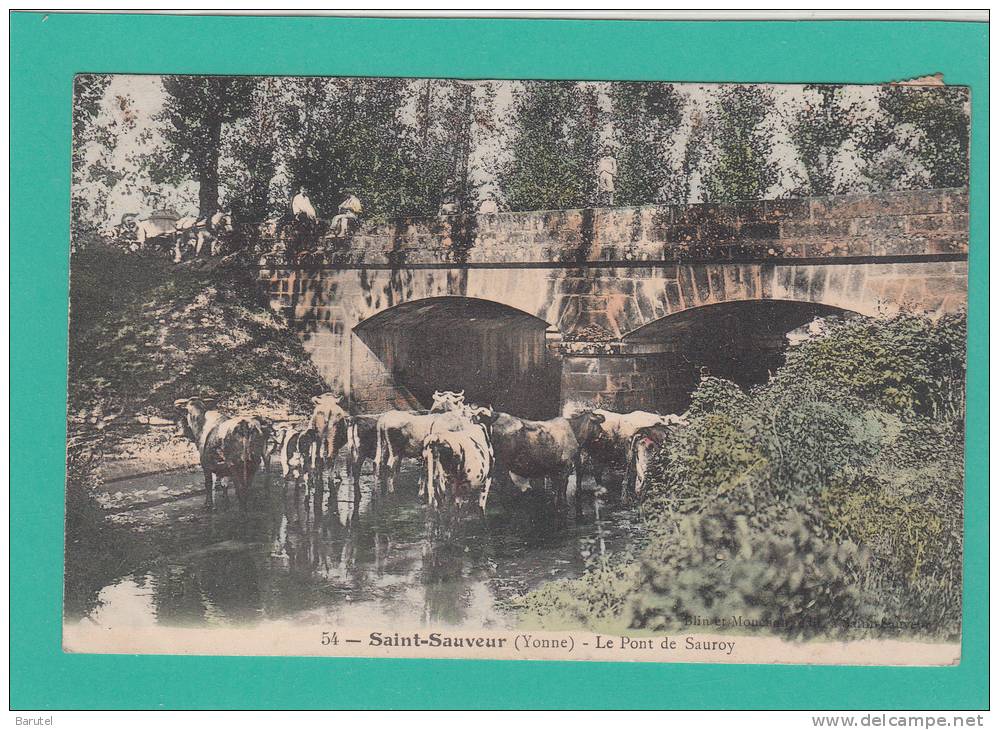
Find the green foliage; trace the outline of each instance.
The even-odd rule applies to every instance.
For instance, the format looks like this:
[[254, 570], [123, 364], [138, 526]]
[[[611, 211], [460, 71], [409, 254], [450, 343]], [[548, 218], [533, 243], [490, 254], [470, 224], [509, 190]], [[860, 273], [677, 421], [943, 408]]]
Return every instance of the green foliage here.
[[513, 107], [508, 122], [512, 129], [512, 138], [509, 147], [511, 158], [498, 174], [510, 210], [560, 209], [590, 207], [595, 203], [596, 180], [598, 113], [595, 91], [577, 82], [561, 81], [526, 81], [515, 95]]
[[472, 125], [474, 120], [488, 120], [491, 102], [487, 99], [477, 103], [471, 87], [455, 81], [438, 79], [426, 79], [414, 83], [414, 93], [418, 116], [413, 140], [416, 177], [413, 193], [413, 211], [425, 215], [435, 214], [444, 202], [455, 202], [461, 210], [474, 210], [475, 196], [471, 188], [471, 178], [475, 168], [470, 160], [472, 149]]
[[798, 510], [786, 509], [777, 521], [768, 521], [763, 529], [753, 525], [736, 503], [716, 499], [705, 513], [683, 516], [676, 530], [663, 532], [645, 553], [638, 584], [630, 602], [631, 626], [659, 631], [676, 630], [699, 621], [734, 629], [763, 625], [775, 633], [797, 639], [815, 636], [845, 637], [867, 621], [859, 576], [867, 560], [865, 552], [852, 542], [825, 540], [809, 527]]
[[[534, 81], [515, 83], [511, 110], [505, 119], [495, 118], [495, 83], [472, 88], [451, 80], [163, 76], [165, 100], [157, 129], [135, 128], [142, 111], [130, 97], [111, 92], [110, 76], [80, 75], [75, 79], [72, 214], [75, 246], [129, 212], [148, 213], [150, 208], [179, 204], [186, 214], [188, 183], [197, 182], [201, 215], [222, 203], [233, 208], [238, 220], [258, 220], [286, 213], [294, 186], [304, 183], [322, 217], [331, 217], [349, 190], [361, 197], [367, 217], [382, 219], [405, 215], [434, 215], [445, 201], [470, 211], [477, 200], [474, 181], [498, 192], [512, 210], [583, 208], [596, 203], [596, 168], [602, 131], [612, 135], [618, 166], [616, 204], [748, 200], [776, 196], [967, 185], [969, 106], [965, 88], [887, 86], [878, 91], [877, 106], [854, 101], [856, 92], [839, 86], [807, 86], [801, 95], [775, 97], [766, 87], [727, 85], [705, 93], [659, 82], [608, 85], [609, 106], [598, 103], [598, 85], [586, 82]], [[784, 185], [774, 155], [774, 140], [787, 137], [797, 152], [805, 175]], [[149, 202], [109, 220], [108, 207], [139, 198]], [[117, 148], [124, 132], [132, 132], [128, 151]]]
[[857, 145], [864, 171], [877, 189], [889, 189], [961, 187], [968, 185], [970, 114], [967, 89], [958, 87], [927, 87], [890, 85], [882, 88], [879, 94], [879, 112], [858, 133]]
[[288, 95], [280, 120], [284, 142], [283, 155], [287, 165], [291, 185], [285, 200], [290, 199], [297, 186], [304, 184], [320, 216], [330, 218], [337, 214], [339, 205], [350, 192], [362, 200], [366, 215], [389, 217], [417, 212], [425, 207], [414, 192], [419, 188], [411, 136], [401, 117], [402, 106], [408, 101], [409, 85], [404, 79], [300, 78], [289, 81]]
[[613, 631], [625, 628], [629, 620], [626, 613], [630, 592], [638, 577], [638, 566], [632, 555], [618, 555], [608, 558], [595, 554], [593, 545], [585, 545], [583, 551], [588, 571], [580, 578], [575, 580], [564, 579], [547, 583], [536, 590], [512, 600], [511, 605], [525, 614], [536, 618], [539, 626], [555, 630], [580, 626], [594, 630]]
[[914, 413], [952, 418], [964, 410], [964, 390], [966, 317], [963, 313], [944, 316], [935, 321], [916, 314], [902, 313], [887, 320], [857, 318], [828, 324], [827, 336], [809, 339], [791, 348], [778, 377], [784, 387], [807, 384], [832, 401], [842, 398], [854, 404], [865, 403], [891, 413]]
[[728, 381], [705, 377], [693, 395], [685, 426], [678, 428], [653, 459], [646, 476], [641, 508], [651, 539], [640, 555], [641, 568], [634, 583], [587, 576], [587, 582], [565, 583], [524, 603], [532, 612], [591, 621], [581, 604], [595, 583], [612, 596], [600, 598], [601, 606], [613, 605], [620, 621], [638, 629], [673, 630], [698, 622], [733, 630], [761, 629], [791, 638], [896, 635], [954, 638], [960, 630], [963, 458], [964, 315], [958, 314], [932, 319], [904, 313], [885, 319], [826, 320], [817, 334], [791, 347], [785, 364], [771, 381], [746, 393]]
[[[111, 187], [122, 178], [122, 173], [109, 163], [108, 158], [117, 144], [119, 133], [130, 125], [128, 114], [123, 114], [120, 122], [112, 118], [101, 123], [102, 106], [112, 77], [108, 75], [80, 74], [74, 78], [72, 124], [72, 186], [70, 206], [71, 238], [74, 248], [82, 247], [97, 234], [99, 221], [104, 217], [108, 193]], [[117, 102], [122, 111], [131, 103], [129, 99], [119, 98]]]
[[227, 188], [226, 203], [238, 221], [263, 221], [281, 212], [287, 201], [274, 201], [272, 182], [278, 169], [278, 149], [281, 131], [279, 127], [280, 95], [276, 78], [266, 77], [258, 80], [250, 99], [250, 111], [244, 118], [232, 121], [223, 137], [223, 151], [220, 174]]
[[223, 126], [249, 114], [254, 89], [260, 81], [254, 77], [214, 76], [163, 76], [162, 81], [166, 96], [163, 109], [160, 114], [166, 147], [148, 162], [153, 181], [178, 182], [192, 177], [199, 182], [199, 216], [209, 216], [217, 210], [219, 202], [219, 164]]
[[801, 195], [829, 195], [847, 192], [851, 186], [837, 179], [837, 156], [853, 134], [859, 118], [858, 104], [843, 102], [844, 87], [839, 85], [808, 85], [804, 90], [818, 95], [817, 102], [806, 101], [793, 117], [789, 131], [806, 173], [806, 180], [801, 190], [795, 192]]
[[779, 178], [776, 164], [770, 159], [773, 147], [773, 131], [768, 123], [768, 116], [774, 104], [772, 93], [761, 87], [742, 85], [724, 87], [716, 103], [712, 120], [710, 166], [705, 183], [705, 196], [708, 201], [727, 202], [763, 199]]
[[667, 202], [686, 202], [685, 175], [670, 155], [673, 140], [680, 126], [686, 102], [675, 85], [657, 82], [645, 83], [628, 82], [613, 85], [611, 89], [612, 119], [619, 148], [617, 155], [618, 173], [615, 205], [636, 206]]

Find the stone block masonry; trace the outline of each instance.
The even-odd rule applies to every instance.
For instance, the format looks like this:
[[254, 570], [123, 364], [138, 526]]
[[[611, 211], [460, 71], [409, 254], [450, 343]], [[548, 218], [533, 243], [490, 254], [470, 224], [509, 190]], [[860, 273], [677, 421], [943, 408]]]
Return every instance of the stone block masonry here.
[[[532, 344], [518, 361], [528, 372], [545, 373], [560, 367], [560, 382], [539, 375], [535, 381], [561, 390], [556, 401], [598, 403], [619, 409], [680, 407], [703, 368], [749, 384], [777, 366], [786, 333], [815, 317], [844, 312], [876, 317], [903, 307], [935, 314], [964, 308], [967, 294], [968, 200], [966, 190], [946, 189], [720, 204], [526, 212], [400, 220], [362, 227], [350, 240], [329, 239], [326, 265], [294, 270], [277, 261], [264, 262], [260, 271], [261, 293], [301, 336], [331, 388], [352, 394], [358, 410], [421, 406], [420, 395], [448, 370], [438, 363], [433, 373], [406, 370], [407, 363], [385, 363], [391, 352], [369, 348], [378, 327], [390, 327], [397, 352], [421, 351], [420, 362], [430, 362], [433, 348], [409, 346], [397, 315], [420, 302], [434, 307], [442, 341], [495, 350], [497, 341], [536, 341], [514, 333], [526, 328], [547, 333], [548, 348]], [[484, 372], [502, 361], [494, 357], [477, 366], [483, 381], [503, 383], [503, 373]], [[474, 317], [453, 307], [470, 301], [490, 304]], [[526, 374], [516, 387], [532, 387]], [[468, 339], [453, 336], [455, 331], [469, 331]], [[264, 239], [273, 232], [253, 230]]]

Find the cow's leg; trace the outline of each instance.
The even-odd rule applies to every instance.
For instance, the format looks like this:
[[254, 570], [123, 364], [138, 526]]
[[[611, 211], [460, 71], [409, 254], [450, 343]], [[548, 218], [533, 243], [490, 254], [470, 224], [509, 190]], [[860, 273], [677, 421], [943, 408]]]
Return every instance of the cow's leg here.
[[212, 472], [206, 470], [204, 473], [205, 487], [205, 507], [211, 510], [214, 506], [214, 476]]
[[603, 494], [606, 490], [604, 486], [604, 479], [605, 473], [604, 466], [599, 463], [593, 463], [591, 467], [596, 488], [595, 493], [599, 495]]
[[393, 450], [390, 454], [390, 461], [388, 491], [390, 494], [394, 493], [396, 484], [399, 478], [401, 469], [401, 457]]
[[435, 485], [434, 471], [435, 469], [435, 460], [431, 449], [429, 455], [424, 462], [426, 467], [424, 476], [421, 476], [421, 489], [424, 490], [418, 493], [420, 497], [426, 496], [428, 507], [433, 506], [433, 501]]
[[[321, 510], [325, 491], [326, 491], [326, 481], [324, 477], [325, 469], [319, 467], [319, 469], [308, 473], [308, 479], [312, 483], [313, 495], [313, 500], [316, 506], [317, 515]], [[332, 502], [336, 493], [335, 482], [329, 485], [329, 491]], [[335, 460], [331, 460], [331, 471], [335, 469]]]
[[633, 490], [636, 472], [636, 463], [637, 455], [636, 451], [637, 447], [630, 449], [627, 458], [626, 472], [621, 485], [620, 494], [620, 500], [622, 504], [626, 505], [630, 504]]
[[583, 484], [582, 486], [584, 472], [582, 456], [578, 454], [574, 457], [575, 487], [574, 497], [576, 517], [577, 521], [582, 519], [583, 513], [582, 506]]
[[551, 483], [555, 498], [556, 528], [560, 528], [564, 526], [567, 509], [567, 498], [568, 476], [568, 472], [559, 472], [551, 477]]
[[491, 477], [487, 477], [485, 480], [484, 485], [480, 494], [479, 506], [480, 508], [480, 513], [483, 518], [485, 517], [485, 511], [489, 493], [491, 486]]
[[234, 473], [232, 477], [235, 494], [237, 499], [238, 507], [241, 512], [245, 511], [247, 507], [247, 497], [248, 487], [244, 479], [242, 474], [239, 474], [237, 469], [237, 473]]
[[361, 501], [361, 489], [360, 484], [363, 461], [359, 459], [352, 465], [351, 469], [353, 482], [353, 497], [355, 507], [359, 505]]
[[[308, 478], [314, 482], [313, 507], [315, 518], [318, 519], [322, 516], [323, 511], [324, 487], [324, 482], [321, 471], [318, 473], [310, 474]], [[330, 511], [333, 512], [337, 510], [337, 504], [335, 491], [332, 486], [329, 491], [330, 495]]]

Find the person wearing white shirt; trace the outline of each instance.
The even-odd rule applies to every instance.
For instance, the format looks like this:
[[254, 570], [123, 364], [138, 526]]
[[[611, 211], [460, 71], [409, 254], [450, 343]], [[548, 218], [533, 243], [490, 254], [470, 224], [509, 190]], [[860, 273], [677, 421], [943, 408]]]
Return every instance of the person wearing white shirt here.
[[305, 187], [301, 186], [298, 193], [292, 199], [291, 204], [292, 216], [296, 219], [300, 219], [303, 217], [311, 221], [315, 221], [317, 217], [316, 211], [309, 198]]

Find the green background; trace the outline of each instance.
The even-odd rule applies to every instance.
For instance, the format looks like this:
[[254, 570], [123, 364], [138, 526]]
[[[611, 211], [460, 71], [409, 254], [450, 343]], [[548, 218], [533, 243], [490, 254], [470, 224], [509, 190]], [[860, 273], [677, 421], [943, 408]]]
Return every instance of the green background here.
[[[955, 22], [714, 22], [203, 17], [16, 13], [11, 16], [11, 487], [10, 491], [11, 705], [13, 709], [74, 708], [192, 708], [475, 707], [907, 709], [987, 707], [988, 619], [988, 351], [988, 146], [987, 25]], [[972, 87], [972, 159], [965, 594], [962, 663], [944, 668], [761, 666], [620, 663], [69, 655], [61, 652], [61, 624], [71, 97], [73, 74], [80, 72], [443, 76], [477, 78], [655, 79], [679, 81], [838, 82], [872, 83], [943, 71], [948, 83]]]

